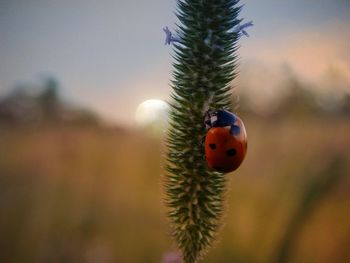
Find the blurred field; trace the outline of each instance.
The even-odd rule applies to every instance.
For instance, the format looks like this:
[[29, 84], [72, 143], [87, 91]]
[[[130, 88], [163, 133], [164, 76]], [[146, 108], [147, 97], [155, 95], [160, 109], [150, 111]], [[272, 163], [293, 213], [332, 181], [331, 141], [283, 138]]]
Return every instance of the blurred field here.
[[[174, 83], [176, 54], [171, 46], [164, 46], [164, 27], [185, 29], [174, 12], [181, 1], [77, 1], [0, 0], [0, 263], [179, 263], [169, 232], [161, 185], [165, 150], [159, 132], [161, 125], [156, 121], [144, 130], [132, 128], [143, 121], [132, 121], [138, 104], [147, 99], [171, 99], [170, 90]], [[242, 37], [234, 51], [235, 72], [232, 84], [232, 105], [245, 124], [248, 135], [248, 151], [246, 159], [238, 170], [228, 176], [227, 207], [217, 242], [200, 263], [350, 263], [350, 4], [350, 0], [328, 1], [265, 1], [249, 0], [241, 12], [242, 23], [252, 20], [255, 26], [248, 30], [250, 38]], [[189, 74], [183, 80], [198, 79], [203, 90], [206, 80], [216, 79], [219, 86], [228, 80], [200, 70], [197, 74]], [[219, 25], [206, 18], [207, 27]], [[210, 29], [203, 42], [211, 39]], [[152, 112], [152, 118], [163, 114]]]
[[[167, 224], [164, 213], [160, 180], [161, 170], [161, 140], [149, 137], [141, 132], [91, 126], [43, 125], [0, 128], [0, 262], [143, 262], [160, 262], [163, 254], [174, 250], [167, 232]], [[335, 176], [339, 179], [329, 191], [318, 200], [309, 214], [304, 217], [293, 231], [288, 247], [288, 262], [350, 262], [350, 123], [347, 117], [290, 117], [276, 120], [243, 115], [249, 136], [248, 156], [242, 167], [230, 176], [228, 209], [220, 239], [203, 262], [275, 262], [286, 236], [288, 228], [295, 215], [304, 193], [311, 183]]]

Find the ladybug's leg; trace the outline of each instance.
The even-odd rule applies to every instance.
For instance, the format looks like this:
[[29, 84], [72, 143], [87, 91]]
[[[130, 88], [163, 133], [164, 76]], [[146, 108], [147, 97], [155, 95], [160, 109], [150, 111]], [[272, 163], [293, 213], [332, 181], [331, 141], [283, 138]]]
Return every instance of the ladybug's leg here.
[[207, 111], [206, 111], [204, 119], [204, 123], [207, 130], [208, 130], [212, 127], [211, 116], [210, 112], [212, 111], [209, 110]]
[[207, 130], [211, 128], [212, 127], [210, 119], [207, 119], [209, 120], [205, 121], [205, 125]]
[[216, 126], [218, 123], [218, 118], [217, 114], [212, 114], [210, 117], [211, 127], [216, 127]]
[[241, 130], [239, 126], [232, 124], [230, 126], [230, 133], [233, 135], [238, 135], [240, 134], [240, 130]]

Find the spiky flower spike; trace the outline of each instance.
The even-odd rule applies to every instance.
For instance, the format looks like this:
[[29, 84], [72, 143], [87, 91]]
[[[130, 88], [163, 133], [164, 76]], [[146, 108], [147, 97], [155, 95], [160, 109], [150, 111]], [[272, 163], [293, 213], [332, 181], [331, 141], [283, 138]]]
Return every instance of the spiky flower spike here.
[[173, 92], [170, 113], [170, 124], [167, 140], [167, 173], [165, 177], [166, 203], [169, 209], [172, 233], [181, 252], [185, 263], [196, 263], [214, 241], [221, 223], [221, 218], [223, 211], [226, 179], [224, 174], [208, 170], [204, 156], [203, 140], [206, 134], [204, 119], [205, 114], [208, 109], [223, 109], [230, 110], [231, 94], [230, 84], [236, 75], [236, 53], [238, 40], [245, 28], [253, 24], [248, 23], [241, 26], [238, 15], [242, 7], [238, 5], [239, 0], [178, 0], [177, 16], [180, 21], [177, 31], [177, 37], [173, 36], [169, 29], [165, 27], [166, 39], [166, 44], [173, 44], [175, 59], [172, 84]]

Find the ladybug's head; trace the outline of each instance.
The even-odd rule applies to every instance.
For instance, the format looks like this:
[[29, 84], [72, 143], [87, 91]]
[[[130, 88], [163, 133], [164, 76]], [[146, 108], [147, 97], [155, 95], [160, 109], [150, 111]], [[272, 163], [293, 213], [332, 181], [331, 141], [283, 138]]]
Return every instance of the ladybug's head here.
[[209, 128], [215, 127], [215, 125], [217, 121], [217, 111], [208, 110], [205, 115], [205, 119], [204, 122], [206, 126], [206, 129], [211, 129]]
[[205, 124], [207, 129], [209, 129], [212, 127], [224, 127], [233, 125], [237, 118], [234, 114], [228, 111], [224, 110], [218, 110], [214, 111], [208, 110], [206, 113], [205, 120]]
[[217, 118], [217, 124], [216, 122], [217, 127], [221, 127], [230, 126], [234, 124], [237, 118], [234, 114], [228, 111], [224, 110], [219, 110], [216, 112]]

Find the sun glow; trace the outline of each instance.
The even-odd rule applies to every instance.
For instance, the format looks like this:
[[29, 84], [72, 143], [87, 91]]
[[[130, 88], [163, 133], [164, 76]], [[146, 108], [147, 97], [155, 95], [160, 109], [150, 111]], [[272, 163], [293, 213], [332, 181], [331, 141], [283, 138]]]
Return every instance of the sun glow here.
[[141, 127], [145, 127], [154, 126], [163, 127], [167, 124], [168, 114], [169, 105], [164, 101], [156, 99], [151, 99], [143, 102], [137, 107], [135, 114], [135, 120], [138, 126]]

